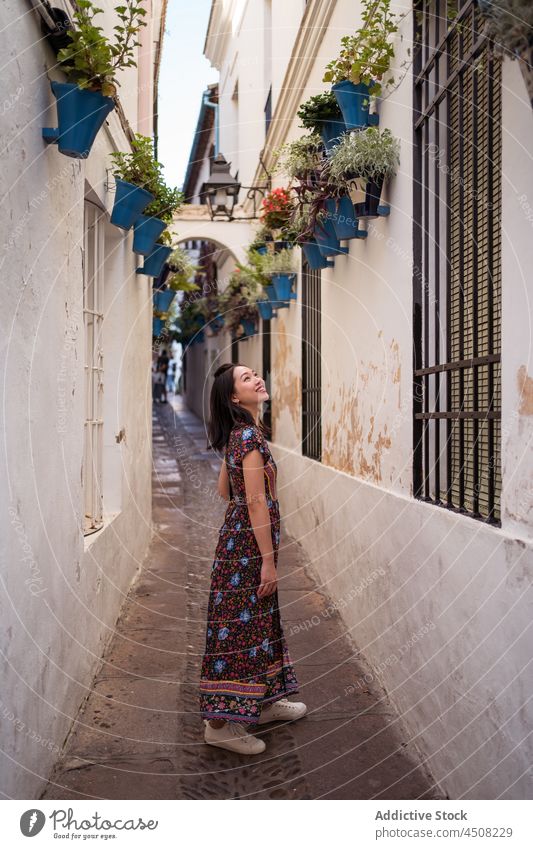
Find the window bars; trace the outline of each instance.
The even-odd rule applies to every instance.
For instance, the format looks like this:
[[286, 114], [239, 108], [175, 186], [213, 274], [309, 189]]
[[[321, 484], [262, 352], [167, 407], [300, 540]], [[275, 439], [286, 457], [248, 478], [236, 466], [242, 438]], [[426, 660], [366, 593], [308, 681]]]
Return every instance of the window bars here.
[[101, 210], [90, 202], [86, 202], [84, 209], [83, 301], [85, 351], [85, 415], [83, 469], [82, 478], [84, 497], [84, 534], [91, 534], [103, 526], [103, 498], [102, 485], [103, 463], [103, 346], [104, 260], [104, 233]]
[[414, 383], [414, 496], [490, 523], [500, 524], [501, 322], [501, 167], [502, 145], [501, 110], [501, 63], [490, 55], [474, 0], [421, 0], [415, 8], [414, 94]]
[[321, 449], [321, 271], [311, 269], [304, 258], [302, 264], [302, 428], [302, 454], [316, 460], [321, 461], [322, 454]]

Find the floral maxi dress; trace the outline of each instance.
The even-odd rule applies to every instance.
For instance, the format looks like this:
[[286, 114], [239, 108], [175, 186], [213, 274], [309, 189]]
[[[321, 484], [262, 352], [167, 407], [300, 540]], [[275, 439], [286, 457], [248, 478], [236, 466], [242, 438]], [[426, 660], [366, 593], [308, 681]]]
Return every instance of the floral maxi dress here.
[[199, 692], [201, 717], [234, 720], [252, 723], [257, 722], [263, 704], [271, 703], [299, 689], [283, 633], [278, 602], [278, 591], [261, 599], [256, 594], [260, 583], [262, 559], [246, 505], [242, 459], [250, 450], [257, 449], [263, 454], [265, 491], [270, 516], [274, 561], [277, 568], [280, 533], [280, 516], [276, 489], [277, 467], [269, 449], [267, 441], [258, 427], [239, 424], [232, 427], [225, 456], [233, 496], [230, 500], [219, 535], [212, 571], [207, 617], [206, 647], [202, 662]]

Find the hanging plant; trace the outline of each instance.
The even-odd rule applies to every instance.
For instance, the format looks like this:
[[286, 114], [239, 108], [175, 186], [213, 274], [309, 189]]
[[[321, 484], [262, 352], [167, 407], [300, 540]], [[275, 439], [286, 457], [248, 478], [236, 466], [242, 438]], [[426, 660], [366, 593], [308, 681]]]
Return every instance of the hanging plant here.
[[114, 96], [118, 85], [117, 74], [122, 69], [136, 66], [136, 48], [140, 46], [137, 35], [141, 27], [147, 24], [142, 19], [147, 12], [139, 0], [126, 0], [114, 9], [120, 23], [114, 26], [114, 40], [110, 41], [103, 33], [103, 28], [94, 23], [94, 17], [104, 11], [94, 6], [91, 0], [78, 0], [76, 9], [72, 15], [77, 28], [68, 31], [69, 44], [60, 50], [57, 57], [59, 63], [71, 82], [82, 88], [100, 92], [105, 96]]
[[[356, 85], [362, 83], [368, 86], [371, 94], [377, 96], [381, 93], [383, 79], [389, 70], [394, 53], [391, 37], [398, 31], [396, 17], [390, 10], [391, 0], [362, 0], [362, 25], [353, 36], [344, 36], [341, 40], [341, 49], [339, 55], [327, 65], [323, 81], [337, 84], [348, 81]], [[393, 82], [392, 76], [387, 82]]]
[[268, 276], [294, 274], [296, 271], [296, 263], [293, 250], [284, 249], [277, 253], [267, 254], [262, 257], [262, 270], [264, 275]]
[[262, 223], [271, 230], [275, 230], [281, 228], [289, 219], [293, 209], [294, 204], [289, 190], [285, 188], [278, 188], [273, 190], [263, 199], [260, 214]]
[[132, 149], [127, 152], [116, 151], [110, 154], [113, 164], [112, 171], [115, 177], [145, 189], [153, 193], [157, 190], [158, 184], [162, 178], [161, 175], [162, 165], [155, 160], [152, 139], [137, 133], [130, 143]]
[[146, 208], [144, 212], [146, 216], [158, 218], [167, 224], [171, 223], [175, 212], [180, 208], [184, 201], [184, 196], [181, 190], [168, 187], [161, 176], [157, 183], [151, 190], [154, 194], [154, 199]]
[[346, 183], [357, 178], [364, 180], [373, 180], [381, 177], [390, 178], [396, 174], [399, 164], [400, 143], [392, 134], [389, 129], [381, 131], [376, 127], [370, 127], [363, 131], [344, 135], [341, 141], [334, 149], [327, 162], [326, 171], [328, 185], [342, 191], [346, 188]]
[[226, 288], [219, 296], [220, 313], [224, 319], [225, 326], [232, 336], [239, 337], [244, 332], [240, 325], [243, 320], [257, 321], [258, 317], [257, 301], [262, 295], [263, 289], [252, 270], [240, 265], [231, 275]]
[[531, 102], [533, 107], [533, 5], [530, 0], [478, 0], [479, 9], [485, 23], [484, 32], [491, 42], [491, 50], [494, 56], [501, 58], [507, 56], [514, 60], [518, 59]]
[[284, 173], [291, 181], [295, 179], [304, 180], [309, 173], [315, 171], [320, 165], [323, 155], [324, 147], [321, 135], [316, 132], [284, 145], [276, 151], [276, 170]]
[[342, 122], [342, 114], [336, 98], [334, 94], [330, 92], [325, 92], [311, 97], [304, 103], [299, 108], [297, 115], [300, 119], [302, 128], [312, 131], [317, 134], [320, 134], [325, 123], [334, 122]]

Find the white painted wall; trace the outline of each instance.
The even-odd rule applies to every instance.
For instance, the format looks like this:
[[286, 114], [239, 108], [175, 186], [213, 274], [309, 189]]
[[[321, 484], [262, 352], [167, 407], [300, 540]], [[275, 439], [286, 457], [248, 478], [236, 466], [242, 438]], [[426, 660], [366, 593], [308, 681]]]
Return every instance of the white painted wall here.
[[[0, 608], [2, 664], [0, 788], [10, 798], [37, 798], [89, 687], [105, 643], [109, 640], [122, 602], [151, 539], [151, 278], [136, 275], [137, 258], [131, 251], [132, 235], [105, 225], [104, 383], [104, 528], [89, 537], [82, 537], [83, 493], [81, 480], [85, 406], [82, 254], [84, 196], [110, 211], [114, 196], [105, 187], [110, 151], [129, 147], [116, 112], [110, 115], [86, 162], [66, 157], [41, 139], [41, 126], [56, 126], [56, 110], [48, 79], [55, 58], [42, 36], [38, 18], [28, 4], [7, 0], [0, 9], [5, 95], [11, 99], [2, 111], [1, 211], [2, 264], [1, 359], [3, 379], [1, 476], [3, 485], [0, 536], [1, 579]], [[132, 128], [137, 123], [137, 93], [148, 80], [132, 68], [124, 76], [122, 91], [130, 92], [122, 101]], [[106, 0], [105, 28], [112, 24]], [[153, 74], [153, 65], [144, 64], [144, 76]], [[122, 428], [126, 439], [115, 440]]]
[[[301, 456], [301, 279], [297, 299], [273, 321], [273, 422], [283, 526], [302, 546], [321, 586], [332, 596], [355, 646], [364, 654], [399, 709], [407, 733], [425, 757], [435, 779], [452, 798], [531, 798], [531, 730], [530, 605], [528, 598], [533, 568], [532, 478], [533, 392], [531, 337], [533, 190], [530, 150], [533, 116], [518, 65], [506, 60], [503, 81], [504, 103], [503, 299], [502, 526], [499, 530], [412, 498], [412, 82], [409, 72], [395, 93], [380, 105], [380, 123], [401, 139], [401, 169], [385, 193], [392, 210], [389, 218], [368, 222], [369, 239], [350, 243], [350, 253], [322, 274], [322, 463]], [[214, 51], [223, 86], [242, 61], [243, 123], [238, 152], [241, 176], [254, 174], [264, 142], [257, 92], [264, 90], [257, 72], [268, 65], [260, 55], [263, 38], [246, 28], [249, 20], [259, 21], [256, 0], [249, 0], [241, 28]], [[304, 77], [299, 103], [327, 88], [321, 80], [326, 63], [338, 52], [340, 38], [358, 25], [357, 4], [338, 0]], [[273, 52], [288, 57], [297, 21], [296, 3], [291, 6], [286, 30], [276, 29]], [[407, 58], [413, 22], [408, 14], [396, 41], [397, 67]], [[240, 346], [239, 358], [256, 367], [260, 357], [259, 337]], [[287, 141], [302, 134], [295, 116], [287, 126]], [[274, 91], [279, 95], [283, 83], [273, 62]], [[273, 0], [273, 20], [282, 21], [282, 4]], [[227, 100], [222, 99], [221, 122], [224, 126]], [[244, 61], [254, 53], [256, 64], [250, 68]]]

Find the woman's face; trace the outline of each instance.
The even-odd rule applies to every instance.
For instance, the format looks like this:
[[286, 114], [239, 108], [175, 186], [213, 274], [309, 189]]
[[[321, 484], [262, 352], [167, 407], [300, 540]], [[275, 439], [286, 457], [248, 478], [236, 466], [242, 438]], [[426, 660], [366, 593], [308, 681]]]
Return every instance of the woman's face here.
[[268, 400], [269, 396], [262, 379], [255, 370], [242, 366], [236, 366], [233, 373], [234, 377], [234, 387], [232, 400], [247, 408], [253, 408], [263, 401]]

